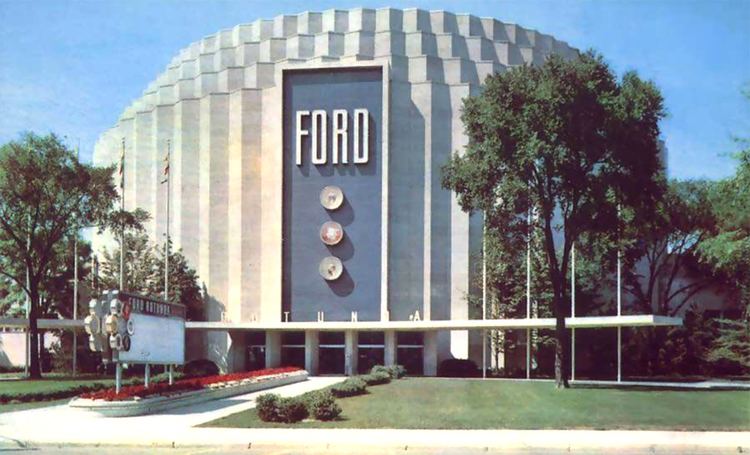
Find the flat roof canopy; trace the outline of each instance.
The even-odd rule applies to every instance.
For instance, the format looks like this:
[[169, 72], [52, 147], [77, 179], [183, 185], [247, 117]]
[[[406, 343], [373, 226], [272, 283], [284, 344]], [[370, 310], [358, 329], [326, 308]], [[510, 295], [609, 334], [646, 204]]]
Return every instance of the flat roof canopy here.
[[[519, 319], [453, 320], [389, 321], [273, 322], [186, 322], [186, 330], [217, 331], [267, 331], [302, 331], [306, 330], [335, 331], [353, 330], [358, 331], [384, 331], [388, 330], [409, 331], [467, 330], [476, 329], [555, 329], [555, 318], [524, 318]], [[592, 328], [637, 327], [679, 326], [683, 323], [682, 318], [653, 315], [622, 315], [620, 316], [600, 316], [570, 317], [566, 318], [566, 327], [579, 329]], [[83, 320], [57, 319], [38, 319], [38, 328], [47, 330], [54, 329], [83, 330]], [[24, 318], [1, 318], [0, 327], [15, 328], [28, 328], [28, 320]]]

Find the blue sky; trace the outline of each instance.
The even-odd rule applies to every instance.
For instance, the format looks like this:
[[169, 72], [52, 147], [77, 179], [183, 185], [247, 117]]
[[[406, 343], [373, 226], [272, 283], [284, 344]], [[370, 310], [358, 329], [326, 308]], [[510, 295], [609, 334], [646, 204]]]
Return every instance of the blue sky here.
[[161, 0], [99, 1], [0, 1], [0, 143], [16, 138], [20, 131], [53, 132], [67, 136], [72, 145], [80, 139], [82, 159], [89, 159], [98, 134], [114, 124], [120, 113], [161, 72], [182, 47], [218, 30], [253, 20], [304, 11], [357, 7], [417, 7], [494, 17], [548, 33], [581, 49], [597, 48], [619, 74], [632, 68], [657, 84], [663, 92], [669, 114], [661, 128], [669, 150], [670, 175], [679, 178], [720, 178], [733, 172], [734, 164], [725, 154], [738, 149], [731, 136], [750, 136], [750, 102], [740, 95], [741, 86], [750, 83], [750, 0], [576, 1], [416, 1], [406, 2], [284, 1], [196, 1]]

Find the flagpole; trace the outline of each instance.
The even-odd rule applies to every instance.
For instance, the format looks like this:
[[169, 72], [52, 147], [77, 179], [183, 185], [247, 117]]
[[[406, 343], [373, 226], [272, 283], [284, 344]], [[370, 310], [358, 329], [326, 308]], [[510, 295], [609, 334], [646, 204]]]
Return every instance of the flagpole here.
[[169, 287], [168, 281], [169, 275], [169, 254], [170, 250], [169, 246], [170, 240], [170, 189], [171, 185], [169, 175], [170, 153], [171, 144], [170, 140], [167, 140], [167, 150], [165, 170], [165, 181], [167, 185], [167, 189], [166, 194], [167, 194], [166, 207], [166, 233], [165, 256], [165, 274], [164, 297], [164, 301], [169, 301], [169, 293], [168, 295]]
[[[169, 170], [171, 154], [171, 142], [168, 138], [167, 143], [167, 152], [165, 170], [165, 178], [167, 186], [166, 215], [166, 233], [165, 256], [165, 274], [164, 297], [165, 301], [169, 302], [169, 264], [170, 242], [170, 200], [171, 180], [169, 174]], [[168, 365], [168, 383], [173, 385], [173, 365]]]
[[[78, 320], [77, 310], [78, 300], [78, 261], [77, 238], [77, 230], [74, 234], [74, 269], [73, 298], [73, 319]], [[74, 329], [73, 334], [73, 342], [72, 365], [72, 370], [74, 377], [77, 373], [77, 333]], [[80, 139], [76, 148], [76, 158], [79, 159], [80, 153]]]
[[[121, 225], [120, 240], [120, 270], [119, 285], [120, 291], [124, 290], [124, 259], [125, 249], [124, 224]], [[125, 208], [124, 187], [124, 183], [125, 175], [124, 177], [125, 154], [125, 138], [122, 138], [120, 172], [121, 204], [121, 212], [124, 212]]]

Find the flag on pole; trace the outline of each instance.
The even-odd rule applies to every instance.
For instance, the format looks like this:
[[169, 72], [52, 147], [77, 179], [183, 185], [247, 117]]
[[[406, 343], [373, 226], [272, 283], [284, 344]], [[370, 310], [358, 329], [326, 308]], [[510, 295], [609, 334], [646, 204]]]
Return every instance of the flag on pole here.
[[121, 156], [119, 169], [120, 187], [122, 189], [124, 189], [124, 177], [125, 155], [125, 142], [124, 138], [122, 139]]
[[163, 175], [163, 179], [161, 182], [162, 184], [167, 182], [169, 178], [169, 174], [170, 156], [169, 144], [168, 144], [166, 153], [164, 159]]

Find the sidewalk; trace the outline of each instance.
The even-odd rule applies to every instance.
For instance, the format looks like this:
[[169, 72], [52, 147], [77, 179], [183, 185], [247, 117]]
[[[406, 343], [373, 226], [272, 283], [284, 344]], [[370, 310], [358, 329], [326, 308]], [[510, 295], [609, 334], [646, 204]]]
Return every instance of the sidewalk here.
[[[656, 453], [715, 451], [734, 453], [750, 451], [750, 433], [736, 432], [612, 431], [578, 430], [459, 430], [311, 429], [246, 429], [194, 428], [200, 424], [254, 407], [256, 398], [262, 391], [249, 394], [177, 409], [154, 415], [120, 418], [105, 418], [83, 410], [70, 409], [66, 405], [0, 414], [0, 451], [4, 450], [55, 444], [92, 446], [97, 445], [155, 447], [224, 447], [237, 449], [258, 448], [285, 448], [295, 450], [353, 450], [357, 447], [378, 448], [383, 451], [407, 451], [411, 449], [464, 449], [495, 451], [500, 450], [543, 450], [585, 452], [598, 448], [610, 450], [628, 448]], [[287, 397], [324, 387], [344, 379], [340, 377], [314, 377], [307, 381], [277, 388], [273, 391]]]

